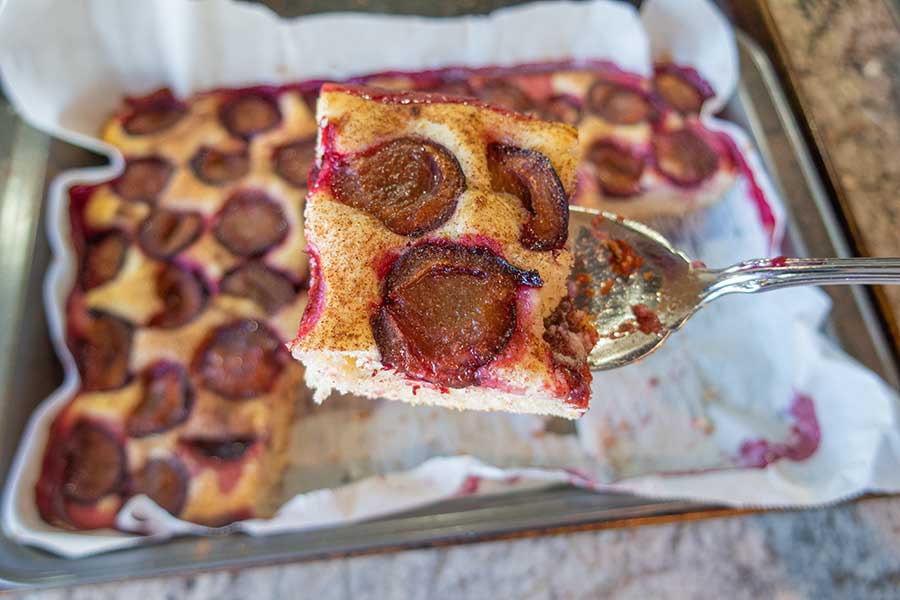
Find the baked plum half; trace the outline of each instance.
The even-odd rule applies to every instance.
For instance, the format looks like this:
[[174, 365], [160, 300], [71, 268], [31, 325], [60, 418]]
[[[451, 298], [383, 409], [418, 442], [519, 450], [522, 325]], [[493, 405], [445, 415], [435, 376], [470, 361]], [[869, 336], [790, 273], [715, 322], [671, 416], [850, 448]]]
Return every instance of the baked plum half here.
[[492, 79], [484, 82], [479, 86], [476, 92], [478, 98], [489, 104], [517, 112], [526, 112], [530, 110], [534, 107], [533, 101], [523, 90], [513, 83], [500, 79]]
[[185, 268], [172, 264], [166, 264], [157, 275], [156, 286], [157, 294], [163, 302], [164, 307], [161, 312], [151, 319], [151, 326], [165, 328], [173, 328], [182, 326], [193, 320], [205, 307], [209, 297], [209, 291], [199, 275]]
[[443, 82], [429, 90], [430, 92], [449, 96], [470, 97], [475, 97], [476, 95], [469, 83], [464, 80], [449, 80]]
[[268, 392], [289, 359], [287, 351], [279, 337], [261, 321], [249, 319], [241, 319], [220, 327], [213, 331], [195, 355], [192, 366], [204, 387], [228, 399], [247, 399]]
[[239, 138], [247, 139], [275, 128], [281, 122], [281, 113], [275, 96], [261, 91], [240, 92], [222, 104], [219, 111], [219, 117], [226, 130], [232, 135]]
[[589, 110], [609, 123], [620, 125], [635, 125], [652, 119], [654, 115], [653, 107], [646, 95], [636, 89], [602, 80], [598, 80], [590, 87], [586, 96], [586, 105]]
[[678, 130], [656, 134], [653, 139], [653, 147], [656, 164], [660, 172], [672, 181], [683, 186], [693, 186], [698, 185], [714, 175], [719, 167], [719, 155], [716, 150], [701, 134], [690, 128], [685, 128]]
[[151, 156], [127, 160], [123, 173], [116, 179], [111, 184], [114, 191], [125, 200], [150, 203], [154, 203], [158, 197], [162, 193], [172, 176], [174, 169], [170, 163], [161, 157]]
[[279, 146], [273, 151], [273, 167], [276, 174], [294, 187], [306, 187], [309, 172], [315, 160], [315, 151], [316, 141], [315, 136], [295, 141]]
[[297, 294], [297, 288], [288, 277], [258, 261], [250, 261], [228, 272], [223, 278], [219, 286], [221, 293], [246, 298], [256, 303], [268, 314], [272, 314], [285, 305], [293, 301]]
[[372, 216], [393, 232], [405, 236], [419, 236], [440, 226], [452, 216], [459, 197], [466, 188], [466, 178], [456, 158], [445, 148], [431, 141], [409, 137], [403, 137], [392, 140], [335, 164], [331, 182], [333, 194], [337, 200]]
[[666, 65], [657, 65], [654, 70], [653, 86], [656, 93], [667, 104], [681, 114], [698, 114], [706, 100], [714, 95], [712, 88], [704, 81], [694, 69], [668, 64]]
[[100, 425], [83, 420], [75, 426], [66, 442], [65, 449], [65, 466], [61, 490], [64, 497], [78, 503], [92, 503], [109, 494], [118, 492], [125, 479], [126, 459], [122, 443], [112, 432]]
[[130, 437], [142, 437], [167, 431], [186, 420], [193, 405], [194, 393], [186, 371], [182, 366], [176, 363], [160, 362], [149, 367], [142, 375], [143, 390], [141, 400], [128, 416], [125, 429]]
[[202, 214], [191, 211], [182, 211], [167, 209], [155, 209], [139, 226], [137, 238], [140, 245], [149, 256], [162, 260], [167, 260], [182, 251], [196, 241], [200, 236], [204, 228], [204, 220]]
[[214, 235], [219, 242], [234, 254], [243, 257], [259, 256], [284, 240], [288, 232], [288, 222], [283, 210], [278, 204], [263, 191], [246, 189], [237, 191], [232, 194], [217, 216], [213, 229]]
[[601, 140], [593, 144], [588, 150], [586, 156], [588, 163], [592, 165], [598, 184], [606, 195], [618, 197], [625, 197], [635, 195], [641, 191], [641, 180], [646, 162], [644, 158], [625, 147], [614, 142]]
[[487, 249], [443, 244], [430, 244], [412, 248], [396, 260], [383, 282], [382, 301], [372, 319], [373, 333], [383, 364], [414, 378], [442, 386], [458, 388], [478, 383], [478, 370], [496, 358], [508, 344], [515, 330], [517, 318], [516, 295], [521, 286], [538, 287], [543, 284], [537, 272], [520, 270]]
[[556, 95], [545, 100], [540, 110], [540, 115], [544, 120], [560, 122], [575, 126], [581, 119], [582, 113], [582, 108], [580, 103], [576, 98], [566, 95]]
[[123, 119], [122, 126], [126, 133], [132, 136], [141, 136], [150, 135], [162, 132], [170, 128], [180, 121], [187, 111], [186, 105], [176, 99], [169, 89], [163, 89], [143, 97], [137, 98], [131, 98], [127, 100], [130, 111]]
[[559, 249], [565, 245], [568, 233], [568, 200], [562, 184], [549, 159], [539, 151], [497, 143], [488, 145], [487, 153], [493, 188], [498, 191], [514, 195], [521, 200], [531, 215], [522, 227], [521, 242], [527, 248], [540, 251]]
[[112, 230], [94, 236], [87, 240], [84, 259], [82, 265], [80, 279], [83, 289], [88, 290], [104, 284], [113, 279], [118, 273], [123, 265], [129, 244], [128, 236], [119, 230]]
[[222, 186], [236, 181], [245, 176], [249, 172], [250, 164], [249, 154], [246, 148], [229, 151], [208, 147], [201, 147], [193, 156], [190, 161], [190, 167], [197, 179], [209, 185], [216, 186]]
[[133, 494], [144, 494], [153, 500], [162, 508], [174, 516], [178, 516], [184, 507], [187, 497], [189, 479], [187, 469], [180, 459], [173, 457], [151, 459], [133, 476], [132, 489]]
[[77, 331], [72, 344], [72, 349], [81, 377], [82, 388], [86, 391], [107, 391], [122, 387], [129, 381], [129, 360], [134, 328], [123, 319], [100, 311], [91, 311], [77, 318]]

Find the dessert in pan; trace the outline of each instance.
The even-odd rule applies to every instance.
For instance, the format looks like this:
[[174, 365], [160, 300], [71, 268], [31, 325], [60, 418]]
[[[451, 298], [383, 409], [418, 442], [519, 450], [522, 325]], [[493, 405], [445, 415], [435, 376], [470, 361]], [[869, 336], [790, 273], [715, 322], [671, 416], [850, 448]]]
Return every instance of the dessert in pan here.
[[310, 300], [291, 352], [306, 365], [306, 381], [321, 401], [332, 391], [456, 408], [542, 414], [576, 418], [588, 408], [591, 374], [585, 359], [598, 338], [589, 319], [569, 302], [567, 283], [573, 260], [568, 248], [568, 198], [575, 186], [577, 130], [566, 124], [546, 122], [492, 105], [441, 94], [390, 91], [379, 88], [326, 84], [319, 95], [317, 117], [320, 128], [317, 166], [304, 212], [311, 267]]
[[579, 126], [582, 169], [575, 203], [614, 212], [630, 218], [645, 219], [663, 216], [680, 216], [715, 203], [729, 190], [736, 180], [738, 166], [732, 157], [730, 144], [717, 133], [705, 128], [698, 116], [704, 99], [712, 96], [712, 90], [692, 70], [669, 65], [659, 65], [651, 82], [639, 81], [616, 74], [598, 78], [586, 88], [583, 97], [586, 114]]
[[[640, 179], [642, 192], [638, 194], [629, 213], [636, 218], [646, 218], [658, 215], [680, 215], [714, 204], [732, 187], [741, 171], [741, 158], [734, 156], [735, 148], [732, 141], [723, 134], [709, 130], [700, 122], [699, 115], [703, 103], [714, 95], [712, 88], [691, 68], [670, 64], [660, 64], [656, 66], [652, 84], [659, 112], [653, 127], [650, 146], [644, 148], [644, 170]], [[599, 187], [607, 199], [603, 205], [613, 210], [620, 204], [615, 201], [617, 190], [614, 183], [604, 184], [605, 178], [600, 173], [603, 161], [595, 158], [588, 163], [595, 165]], [[613, 167], [613, 182], [620, 169]], [[626, 167], [625, 173], [637, 172], [637, 166], [632, 170]], [[621, 196], [627, 201], [627, 193]]]
[[70, 190], [72, 236], [81, 267], [67, 306], [67, 340], [79, 370], [81, 389], [53, 422], [36, 493], [42, 517], [56, 525], [81, 529], [113, 526], [116, 513], [128, 496], [144, 493], [174, 515], [200, 524], [219, 525], [238, 519], [267, 514], [285, 462], [288, 431], [302, 387], [302, 366], [291, 359], [283, 344], [294, 334], [305, 304], [307, 271], [301, 220], [306, 171], [312, 159], [312, 118], [301, 93], [259, 89], [206, 93], [181, 103], [165, 91], [131, 102], [105, 127], [102, 137], [121, 150], [127, 161], [123, 174], [112, 182]]
[[[81, 265], [67, 307], [67, 341], [80, 371], [81, 387], [52, 425], [35, 494], [42, 515], [49, 522], [75, 530], [113, 526], [116, 512], [130, 496], [143, 493], [181, 519], [212, 525], [269, 513], [285, 459], [287, 436], [303, 388], [303, 369], [285, 350], [305, 309], [308, 272], [302, 217], [308, 174], [316, 153], [316, 82], [283, 87], [218, 90], [179, 100], [166, 90], [128, 100], [102, 131], [102, 138], [123, 152], [127, 167], [114, 181], [71, 189], [72, 242]], [[564, 199], [627, 213], [648, 203], [655, 186], [681, 194], [659, 213], [683, 212], [714, 200], [732, 178], [730, 161], [695, 116], [709, 88], [688, 70], [662, 68], [652, 83], [604, 64], [574, 69], [563, 64], [359, 77], [358, 83], [477, 97], [488, 103], [577, 126], [583, 139], [573, 153], [574, 131], [558, 125], [537, 136], [533, 122], [482, 106], [470, 105], [476, 124], [509, 127], [513, 139], [497, 138], [473, 154], [453, 131], [452, 103], [417, 108], [435, 114], [435, 126], [382, 101], [378, 110], [406, 132], [389, 144], [364, 129], [325, 141], [348, 152], [330, 156], [331, 171], [310, 174], [318, 185], [312, 198], [332, 208], [308, 226], [317, 237], [309, 247], [321, 282], [337, 267], [362, 287], [344, 293], [345, 306], [315, 301], [293, 352], [316, 365], [308, 380], [325, 393], [340, 365], [354, 365], [357, 355], [392, 369], [350, 369], [356, 392], [452, 406], [578, 416], [586, 409], [590, 375], [579, 356], [593, 335], [565, 297], [570, 257], [564, 247]], [[427, 328], [442, 306], [413, 315], [403, 305], [421, 294], [474, 301], [467, 306], [485, 318], [489, 327], [470, 330], [471, 356], [454, 352], [460, 346], [432, 346], [441, 356], [433, 365], [410, 353], [416, 335], [427, 344], [444, 330]], [[401, 166], [410, 159], [430, 166], [412, 186], [441, 180], [422, 205], [379, 209], [362, 193], [390, 174], [366, 165]], [[320, 243], [339, 232], [332, 219], [344, 213], [360, 247], [351, 254]], [[355, 334], [341, 340], [323, 329], [329, 322], [348, 318], [355, 322]], [[330, 110], [364, 100], [345, 90]], [[480, 209], [498, 211], [489, 228]], [[628, 158], [641, 155], [639, 177]], [[418, 277], [436, 269], [448, 277]], [[401, 385], [392, 371], [409, 375]], [[354, 315], [348, 308], [370, 302]], [[521, 196], [535, 192], [528, 207]]]

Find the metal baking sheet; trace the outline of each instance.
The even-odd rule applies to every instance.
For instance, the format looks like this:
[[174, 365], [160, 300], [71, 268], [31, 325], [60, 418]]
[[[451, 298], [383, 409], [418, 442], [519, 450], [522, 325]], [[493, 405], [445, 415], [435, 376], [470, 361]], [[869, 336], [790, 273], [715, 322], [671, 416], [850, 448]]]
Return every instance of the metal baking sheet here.
[[[0, 586], [57, 586], [115, 579], [254, 565], [490, 539], [520, 534], [590, 527], [608, 527], [737, 513], [732, 510], [691, 503], [654, 500], [561, 487], [547, 490], [494, 497], [453, 500], [411, 512], [357, 525], [259, 538], [231, 534], [210, 538], [181, 538], [159, 544], [71, 561], [14, 543], [0, 534]], [[46, 183], [60, 170], [100, 163], [100, 158], [47, 137], [24, 124], [4, 104], [0, 106], [0, 198], [0, 320], [0, 416], [0, 472], [5, 474], [28, 415], [61, 381], [62, 373], [50, 344], [42, 307], [41, 286], [49, 258], [41, 214]], [[788, 206], [790, 217], [787, 253], [797, 255], [846, 256], [850, 250], [765, 55], [747, 38], [740, 35], [741, 86], [723, 114], [750, 132]], [[833, 292], [834, 307], [829, 328], [845, 350], [897, 387], [900, 375], [868, 295], [846, 287]]]

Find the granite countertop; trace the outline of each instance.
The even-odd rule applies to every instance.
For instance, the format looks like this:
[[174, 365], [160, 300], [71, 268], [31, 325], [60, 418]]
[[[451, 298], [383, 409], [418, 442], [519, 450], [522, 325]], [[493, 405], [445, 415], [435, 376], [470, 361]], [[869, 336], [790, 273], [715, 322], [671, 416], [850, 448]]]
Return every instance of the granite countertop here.
[[[235, 571], [148, 580], [25, 594], [27, 598], [93, 598], [134, 597], [182, 599], [197, 598], [284, 598], [302, 595], [319, 598], [385, 598], [538, 597], [585, 598], [604, 596], [643, 598], [652, 595], [721, 598], [896, 597], [900, 588], [900, 498], [881, 498], [828, 508], [599, 531]], [[895, 158], [900, 150], [900, 28], [887, 0], [770, 0], [771, 11], [798, 78], [799, 91], [836, 174], [864, 250], [873, 255], [900, 255], [900, 163]], [[896, 320], [900, 323], [900, 286], [884, 292]]]

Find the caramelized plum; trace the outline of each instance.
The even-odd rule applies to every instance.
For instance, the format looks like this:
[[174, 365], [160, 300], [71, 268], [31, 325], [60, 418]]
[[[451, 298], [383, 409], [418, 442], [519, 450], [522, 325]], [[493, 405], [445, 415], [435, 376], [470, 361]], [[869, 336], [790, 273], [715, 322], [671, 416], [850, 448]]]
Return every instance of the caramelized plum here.
[[310, 169], [315, 161], [315, 147], [316, 143], [315, 136], [279, 146], [274, 150], [273, 157], [274, 171], [283, 179], [295, 187], [305, 187]]
[[233, 182], [245, 176], [249, 171], [250, 164], [248, 152], [245, 148], [229, 152], [214, 148], [202, 147], [194, 155], [190, 161], [191, 170], [199, 180], [209, 185], [218, 186]]
[[204, 225], [203, 217], [199, 213], [179, 211], [167, 209], [155, 209], [141, 224], [138, 231], [138, 240], [141, 246], [148, 255], [154, 258], [165, 260], [174, 256], [186, 248], [198, 239], [202, 232]]
[[656, 68], [653, 82], [655, 91], [670, 106], [682, 114], [698, 114], [705, 100], [712, 95], [710, 90], [701, 89], [686, 77], [680, 68]]
[[229, 100], [222, 105], [219, 112], [219, 116], [223, 125], [233, 136], [246, 139], [269, 130], [277, 126], [281, 119], [279, 107], [274, 97], [262, 93], [250, 92], [241, 94]]
[[66, 444], [66, 463], [62, 488], [63, 495], [71, 500], [81, 503], [93, 502], [109, 494], [117, 492], [124, 480], [126, 460], [123, 446], [111, 432], [99, 425], [81, 421], [73, 430]]
[[114, 230], [93, 237], [87, 241], [85, 254], [80, 277], [83, 288], [88, 290], [106, 283], [115, 277], [123, 265], [129, 242], [128, 238], [122, 231]]
[[609, 253], [607, 260], [613, 273], [626, 279], [639, 270], [644, 263], [644, 260], [625, 239], [607, 239], [602, 242]]
[[543, 337], [550, 349], [552, 363], [565, 381], [568, 389], [567, 401], [577, 406], [587, 407], [590, 399], [591, 372], [586, 360], [599, 338], [598, 334], [589, 315], [575, 307], [571, 298], [565, 298], [550, 316], [545, 319], [545, 329]]
[[650, 119], [653, 112], [651, 104], [641, 92], [604, 81], [596, 81], [589, 90], [586, 100], [588, 108], [593, 112], [608, 122], [619, 125], [633, 125]]
[[533, 103], [530, 97], [515, 84], [499, 79], [493, 79], [485, 82], [477, 89], [477, 97], [490, 104], [514, 111], [519, 112], [526, 112], [533, 108]]
[[217, 240], [234, 254], [247, 257], [261, 255], [282, 241], [286, 237], [288, 230], [288, 223], [281, 207], [262, 191], [252, 190], [238, 190], [229, 199], [218, 215], [214, 230], [214, 234]]
[[531, 215], [522, 228], [521, 243], [529, 249], [542, 251], [562, 248], [566, 242], [568, 231], [568, 201], [562, 184], [548, 157], [537, 151], [492, 142], [488, 147], [487, 154], [494, 190], [514, 195], [520, 199]]
[[147, 369], [143, 375], [143, 394], [141, 400], [128, 417], [126, 423], [128, 435], [134, 437], [141, 437], [166, 431], [186, 420], [193, 404], [193, 390], [185, 370], [181, 365], [175, 363], [159, 362]]
[[641, 178], [644, 170], [645, 162], [643, 158], [614, 143], [606, 141], [599, 141], [592, 145], [587, 152], [587, 159], [593, 166], [597, 180], [604, 193], [611, 196], [630, 196], [638, 193], [641, 188]]
[[571, 96], [563, 95], [558, 95], [547, 99], [544, 103], [540, 111], [541, 119], [560, 122], [575, 126], [581, 119], [581, 106], [579, 102]]
[[84, 327], [72, 344], [73, 353], [81, 374], [82, 386], [85, 391], [106, 391], [118, 388], [126, 384], [129, 377], [129, 359], [133, 334], [132, 326], [120, 318], [98, 311], [93, 311], [86, 316]]
[[644, 304], [636, 304], [631, 307], [632, 312], [636, 318], [638, 330], [648, 335], [653, 334], [659, 335], [663, 333], [664, 327], [655, 312]]
[[177, 517], [183, 508], [187, 498], [188, 478], [187, 470], [181, 461], [174, 457], [164, 459], [153, 459], [147, 462], [134, 476], [132, 484], [134, 494], [144, 494], [153, 500], [162, 508], [171, 514]]
[[128, 135], [136, 136], [149, 135], [161, 132], [171, 127], [185, 115], [187, 110], [184, 104], [178, 101], [168, 89], [163, 89], [141, 98], [129, 99], [128, 103], [132, 112], [123, 119], [123, 128]]
[[662, 173], [676, 183], [689, 186], [698, 184], [715, 174], [719, 165], [719, 157], [714, 148], [697, 133], [690, 129], [681, 129], [675, 131], [657, 134], [653, 140], [653, 147], [657, 166]]
[[373, 333], [384, 364], [414, 378], [449, 387], [464, 387], [478, 383], [478, 369], [492, 361], [507, 345], [516, 327], [516, 292], [521, 285], [537, 287], [543, 284], [537, 272], [520, 270], [486, 249], [447, 245], [422, 245], [409, 250], [393, 264], [383, 284], [382, 303], [372, 319]]
[[140, 158], [131, 159], [126, 162], [125, 170], [112, 184], [114, 191], [126, 200], [153, 203], [166, 186], [173, 172], [173, 167], [165, 160], [159, 157], [152, 156]]
[[238, 399], [250, 398], [268, 391], [288, 360], [287, 352], [278, 336], [261, 321], [242, 319], [220, 327], [212, 333], [196, 354], [193, 363], [193, 368], [207, 388], [227, 398]]
[[333, 175], [332, 186], [335, 197], [341, 202], [367, 213], [380, 221], [390, 230], [400, 235], [417, 236], [437, 228], [452, 216], [459, 196], [466, 188], [465, 176], [455, 157], [443, 147], [431, 141], [405, 137], [392, 140], [338, 164]]
[[259, 262], [253, 261], [245, 264], [227, 273], [220, 283], [220, 289], [221, 293], [247, 298], [259, 305], [267, 314], [271, 314], [294, 299], [297, 291], [293, 283], [285, 276]]
[[208, 439], [195, 439], [188, 442], [191, 448], [198, 452], [205, 457], [219, 460], [232, 461], [241, 459], [256, 441], [251, 438], [244, 439], [238, 438], [233, 439], [218, 440]]
[[156, 285], [157, 293], [164, 303], [164, 309], [151, 320], [151, 325], [156, 327], [167, 328], [179, 327], [189, 322], [202, 311], [206, 304], [209, 294], [207, 288], [197, 275], [185, 269], [172, 264], [166, 264], [157, 276]]

